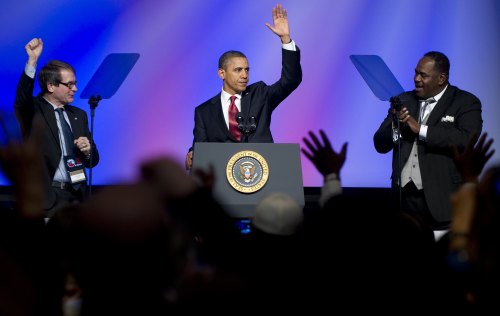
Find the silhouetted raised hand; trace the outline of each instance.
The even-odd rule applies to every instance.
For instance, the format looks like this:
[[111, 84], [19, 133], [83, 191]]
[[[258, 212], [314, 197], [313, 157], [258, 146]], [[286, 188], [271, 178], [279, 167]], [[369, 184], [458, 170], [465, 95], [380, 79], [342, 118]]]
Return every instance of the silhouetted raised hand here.
[[336, 152], [332, 147], [330, 142], [324, 131], [320, 129], [319, 132], [321, 136], [323, 144], [319, 141], [317, 136], [311, 131], [308, 133], [310, 137], [311, 141], [304, 136], [303, 140], [309, 150], [309, 151], [303, 148], [301, 150], [304, 155], [312, 162], [320, 173], [324, 176], [333, 173], [340, 175], [340, 171], [345, 162], [347, 150], [347, 142], [342, 145], [340, 152]]
[[477, 182], [479, 176], [483, 170], [486, 163], [491, 158], [495, 151], [494, 149], [489, 150], [494, 140], [490, 138], [486, 141], [488, 134], [484, 132], [478, 140], [476, 133], [471, 136], [464, 150], [460, 152], [457, 146], [452, 146], [453, 158], [458, 169], [466, 182]]

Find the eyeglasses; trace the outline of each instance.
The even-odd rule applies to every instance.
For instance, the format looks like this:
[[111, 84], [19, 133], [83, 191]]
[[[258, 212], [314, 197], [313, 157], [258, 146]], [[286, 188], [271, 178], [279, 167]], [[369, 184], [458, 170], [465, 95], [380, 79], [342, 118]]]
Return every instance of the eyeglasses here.
[[66, 83], [59, 81], [58, 82], [58, 83], [63, 85], [69, 88], [70, 89], [71, 89], [75, 86], [77, 85], [77, 81], [71, 82], [71, 81]]

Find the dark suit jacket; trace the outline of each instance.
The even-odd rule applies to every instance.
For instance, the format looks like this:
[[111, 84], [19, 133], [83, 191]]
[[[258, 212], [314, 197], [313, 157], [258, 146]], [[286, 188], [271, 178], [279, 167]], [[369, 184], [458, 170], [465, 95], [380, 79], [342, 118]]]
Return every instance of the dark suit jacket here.
[[[241, 113], [244, 119], [255, 117], [256, 121], [256, 131], [248, 137], [248, 142], [261, 143], [272, 143], [273, 139], [270, 128], [271, 122], [271, 115], [274, 109], [289, 95], [297, 88], [302, 79], [302, 72], [300, 62], [300, 52], [298, 46], [296, 51], [282, 49], [282, 67], [281, 78], [275, 83], [271, 85], [267, 85], [261, 81], [255, 83], [248, 86], [246, 90], [242, 93], [241, 106]], [[195, 126], [193, 131], [194, 137], [194, 142], [238, 142], [230, 133], [224, 119], [221, 102], [221, 92], [214, 97], [195, 108]], [[243, 134], [240, 141], [245, 141]]]
[[[431, 212], [436, 220], [442, 222], [451, 220], [451, 205], [449, 201], [450, 196], [463, 182], [462, 177], [455, 165], [450, 148], [451, 144], [464, 148], [472, 134], [476, 131], [479, 135], [482, 131], [481, 101], [475, 96], [454, 86], [449, 85], [442, 97], [434, 107], [427, 121], [428, 128], [426, 141], [418, 141], [418, 156], [425, 198]], [[374, 136], [374, 143], [376, 150], [380, 153], [386, 153], [393, 149], [392, 176], [392, 187], [397, 189], [397, 183], [400, 173], [398, 160], [399, 154], [397, 143], [393, 143], [392, 132], [392, 119], [390, 113], [382, 123]], [[401, 157], [401, 169], [408, 159], [414, 140], [419, 135], [413, 134], [406, 125], [402, 128]], [[419, 117], [419, 105], [418, 100], [413, 91], [401, 94], [399, 99], [403, 100], [403, 106], [407, 107], [412, 117]]]
[[[23, 71], [17, 87], [15, 103], [14, 105], [17, 119], [18, 119], [24, 139], [30, 137], [32, 131], [34, 118], [40, 117], [43, 124], [43, 134], [40, 146], [42, 157], [43, 181], [46, 193], [44, 208], [49, 209], [56, 203], [56, 197], [52, 185], [53, 178], [60, 162], [61, 152], [60, 142], [56, 118], [55, 117], [53, 106], [44, 99], [41, 95], [33, 97], [34, 84], [35, 80], [29, 77]], [[74, 106], [68, 105], [64, 107], [67, 113], [75, 139], [79, 137], [84, 136], [91, 140], [90, 133], [88, 126], [88, 118], [86, 112]], [[92, 150], [92, 167], [96, 165], [99, 161], [99, 154], [94, 142]], [[88, 160], [79, 150], [77, 155], [82, 161], [86, 168], [90, 168], [90, 157]], [[84, 191], [87, 186], [83, 185], [78, 189]]]

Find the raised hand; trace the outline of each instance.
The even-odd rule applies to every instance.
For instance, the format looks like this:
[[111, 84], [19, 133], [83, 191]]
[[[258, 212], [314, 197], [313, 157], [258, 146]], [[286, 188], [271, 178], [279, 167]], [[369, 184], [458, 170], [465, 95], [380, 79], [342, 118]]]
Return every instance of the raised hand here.
[[25, 49], [27, 53], [29, 59], [28, 62], [31, 66], [36, 66], [36, 63], [42, 52], [43, 48], [43, 42], [41, 38], [34, 38], [28, 42], [25, 46]]
[[43, 207], [44, 193], [42, 175], [42, 155], [39, 146], [42, 141], [41, 136], [43, 133], [43, 125], [41, 117], [34, 120], [32, 137], [23, 143], [10, 140], [8, 145], [0, 148], [0, 168], [11, 182], [14, 188], [18, 211], [22, 217], [30, 219], [39, 218], [43, 218], [45, 214]]
[[333, 173], [339, 175], [346, 158], [347, 148], [347, 143], [343, 143], [340, 153], [336, 152], [332, 147], [330, 142], [323, 130], [319, 130], [323, 143], [322, 145], [316, 135], [311, 131], [308, 133], [313, 143], [304, 137], [303, 140], [309, 150], [301, 149], [302, 153], [313, 163], [318, 171], [324, 176]]
[[288, 24], [287, 11], [278, 3], [272, 10], [273, 25], [266, 23], [266, 26], [274, 33], [280, 37], [281, 41], [285, 44], [291, 41], [290, 37], [289, 22]]
[[153, 185], [164, 201], [168, 202], [174, 199], [184, 198], [196, 190], [197, 186], [192, 177], [188, 176], [183, 169], [181, 164], [169, 157], [165, 156], [161, 156], [144, 162], [142, 163], [140, 168], [142, 177], [143, 180]]
[[458, 169], [466, 182], [477, 182], [479, 176], [483, 170], [486, 163], [491, 158], [495, 151], [494, 149], [490, 149], [493, 142], [491, 138], [486, 141], [487, 133], [483, 133], [478, 140], [477, 133], [472, 135], [463, 151], [459, 152], [457, 146], [452, 146], [453, 158]]
[[191, 171], [192, 165], [193, 156], [193, 152], [192, 150], [188, 152], [185, 159], [185, 169], [189, 171], [190, 169]]

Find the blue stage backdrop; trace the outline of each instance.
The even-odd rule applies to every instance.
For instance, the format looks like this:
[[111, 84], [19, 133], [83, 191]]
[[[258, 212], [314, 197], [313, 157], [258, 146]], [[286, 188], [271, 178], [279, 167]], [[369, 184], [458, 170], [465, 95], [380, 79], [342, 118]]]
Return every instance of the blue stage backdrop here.
[[[25, 44], [33, 37], [41, 37], [45, 43], [40, 65], [51, 59], [61, 59], [74, 65], [77, 71], [78, 91], [74, 104], [87, 110], [90, 117], [90, 106], [79, 95], [105, 57], [111, 53], [140, 53], [140, 58], [113, 98], [101, 101], [95, 112], [94, 137], [101, 154], [100, 164], [93, 170], [93, 184], [104, 185], [135, 181], [138, 175], [138, 165], [146, 159], [160, 155], [171, 156], [183, 164], [185, 155], [191, 144], [195, 107], [220, 91], [221, 82], [217, 75], [217, 62], [221, 53], [232, 48], [247, 53], [251, 69], [250, 81], [274, 82], [280, 75], [280, 41], [264, 24], [272, 21], [271, 9], [276, 3], [264, 0], [220, 0], [202, 1], [126, 0], [44, 1], [4, 1], [0, 15], [1, 38], [0, 45], [0, 83], [2, 88], [0, 107], [7, 121], [11, 120], [16, 84], [26, 62]], [[443, 51], [451, 60], [450, 82], [477, 95], [483, 102], [484, 131], [496, 139], [496, 153], [490, 164], [499, 163], [500, 147], [500, 83], [498, 76], [500, 69], [500, 2], [496, 0], [379, 0], [327, 0], [283, 1], [284, 7], [288, 10], [292, 37], [302, 51], [303, 81], [299, 88], [276, 109], [272, 125], [275, 141], [281, 143], [300, 143], [309, 130], [324, 129], [338, 150], [343, 142], [349, 142], [347, 161], [342, 172], [343, 184], [348, 187], [389, 187], [391, 154], [377, 154], [371, 138], [388, 111], [389, 104], [376, 98], [348, 58], [353, 54], [373, 54], [382, 57], [406, 91], [413, 89], [413, 74], [417, 62], [426, 51], [435, 50]], [[302, 169], [305, 186], [322, 186], [322, 179], [306, 157], [302, 157]], [[0, 184], [9, 184], [2, 175]]]

